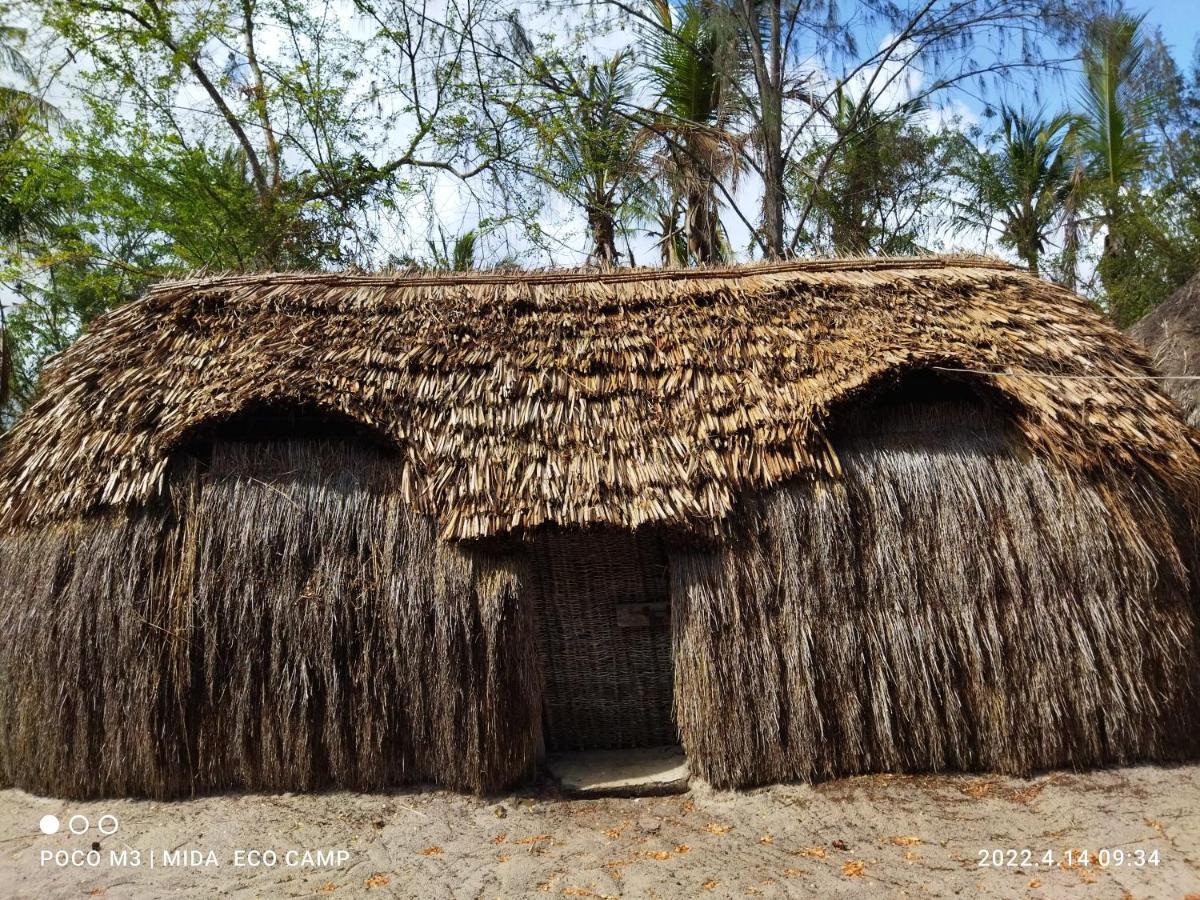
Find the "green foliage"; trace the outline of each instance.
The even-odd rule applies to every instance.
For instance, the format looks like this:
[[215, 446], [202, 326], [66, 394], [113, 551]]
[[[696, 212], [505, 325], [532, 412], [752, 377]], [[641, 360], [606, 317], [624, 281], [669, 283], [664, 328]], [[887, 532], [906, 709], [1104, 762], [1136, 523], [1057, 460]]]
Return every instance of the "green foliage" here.
[[879, 254], [892, 255], [918, 253], [931, 216], [942, 201], [941, 179], [949, 150], [947, 135], [932, 131], [919, 122], [922, 104], [911, 104], [884, 111], [877, 110], [869, 96], [855, 98], [841, 89], [835, 95], [828, 137], [815, 140], [792, 168], [788, 184], [793, 197], [812, 200], [804, 250], [845, 255]]
[[1200, 270], [1200, 56], [1187, 79], [1182, 76], [1159, 39], [1148, 41], [1146, 58], [1134, 82], [1135, 89], [1151, 96], [1145, 107], [1149, 112], [1144, 134], [1150, 146], [1138, 190], [1131, 193], [1119, 216], [1106, 224], [1113, 236], [1105, 248], [1120, 250], [1101, 257], [1098, 266], [1103, 286], [1102, 301], [1118, 323], [1125, 326], [1145, 314]]
[[1088, 160], [1089, 186], [1102, 204], [1106, 225], [1119, 217], [1132, 192], [1138, 187], [1150, 157], [1151, 147], [1145, 132], [1155, 99], [1153, 95], [1134, 93], [1134, 76], [1140, 67], [1145, 53], [1145, 39], [1141, 31], [1143, 18], [1119, 13], [1097, 19], [1088, 28], [1082, 54], [1084, 72], [1079, 133], [1081, 148]]
[[714, 124], [727, 115], [728, 110], [723, 102], [732, 67], [733, 37], [723, 21], [699, 0], [687, 0], [673, 9], [670, 0], [649, 0], [660, 27], [647, 32], [644, 39], [647, 56], [646, 69], [660, 96], [660, 110], [680, 121], [699, 125]]
[[1103, 286], [1105, 306], [1121, 326], [1131, 324], [1145, 308], [1144, 286], [1136, 283], [1143, 268], [1135, 258], [1145, 249], [1153, 223], [1142, 206], [1140, 193], [1153, 150], [1146, 131], [1156, 97], [1152, 94], [1135, 92], [1135, 77], [1144, 59], [1146, 43], [1142, 28], [1143, 18], [1119, 12], [1097, 18], [1087, 29], [1082, 55], [1084, 74], [1080, 103], [1080, 146], [1086, 165], [1085, 193], [1093, 212], [1093, 229], [1103, 231], [1103, 249], [1096, 268]]
[[616, 244], [620, 221], [637, 208], [637, 198], [647, 190], [644, 131], [632, 111], [636, 86], [633, 54], [627, 50], [599, 62], [578, 65], [557, 55], [534, 58], [531, 62], [538, 91], [527, 105], [512, 104], [514, 114], [535, 138], [538, 150], [533, 169], [539, 179], [553, 190], [571, 199], [585, 214], [592, 243], [588, 261], [601, 266], [615, 265], [621, 257]]
[[316, 268], [341, 258], [335, 224], [329, 220], [327, 203], [305, 199], [303, 186], [291, 178], [281, 178], [275, 190], [262, 194], [255, 186], [244, 154], [237, 147], [210, 148], [201, 142], [189, 148], [170, 138], [153, 145], [147, 144], [134, 154], [101, 145], [82, 148], [78, 152], [94, 217], [118, 229], [122, 223], [137, 223], [144, 236], [141, 248], [152, 268], [163, 271], [210, 269]]
[[[445, 271], [468, 271], [476, 267], [476, 258], [478, 234], [475, 230], [469, 230], [450, 239], [444, 234], [439, 235], [441, 241], [428, 240], [427, 245], [433, 260], [433, 269]], [[411, 264], [416, 265], [415, 259]]]
[[979, 149], [969, 140], [961, 140], [955, 171], [969, 189], [968, 197], [961, 204], [957, 223], [960, 229], [989, 229], [998, 220], [1000, 243], [1013, 250], [1034, 274], [1039, 274], [1039, 262], [1051, 238], [1051, 231], [1064, 220], [1071, 192], [1075, 187], [1074, 169], [1076, 120], [1070, 113], [1060, 113], [1047, 118], [1040, 112], [1016, 111], [1006, 106], [1001, 109], [1001, 129], [993, 138], [994, 149]]
[[[1183, 115], [1184, 101], [1169, 53], [1144, 32], [1143, 19], [1118, 11], [1095, 20], [1087, 30], [1083, 50], [1084, 81], [1080, 102], [1081, 113], [1080, 146], [1086, 164], [1085, 205], [1090, 211], [1093, 231], [1102, 234], [1103, 248], [1095, 267], [1102, 290], [1096, 294], [1119, 326], [1126, 327], [1154, 306], [1200, 267], [1194, 202], [1197, 192], [1194, 146], [1189, 148], [1196, 122], [1187, 123], [1172, 136], [1169, 121]], [[1146, 78], [1148, 68], [1157, 70], [1159, 79]], [[1153, 132], [1156, 121], [1160, 132], [1157, 141]]]
[[[97, 313], [122, 302], [155, 279], [192, 270], [318, 269], [406, 256], [402, 249], [385, 246], [383, 235], [402, 235], [411, 247], [406, 205], [431, 196], [436, 177], [472, 183], [472, 196], [521, 208], [519, 191], [503, 190], [514, 170], [510, 155], [514, 128], [485, 88], [505, 65], [463, 36], [483, 37], [491, 5], [446, 0], [435, 17], [403, 0], [378, 8], [363, 0], [355, 4], [359, 20], [298, 0], [39, 0], [28, 8], [40, 20], [42, 37], [67, 66], [60, 82], [73, 101], [70, 121], [54, 122], [34, 95], [0, 89], [0, 231], [5, 238], [3, 263], [11, 307], [5, 341], [15, 404], [28, 402], [44, 355], [62, 347]], [[0, 28], [0, 61], [21, 76], [34, 74], [17, 49], [18, 30]], [[465, 240], [453, 253], [455, 266], [469, 265], [475, 252]], [[491, 206], [479, 221], [504, 221], [508, 216]]]
[[[18, 86], [2, 86], [0, 90], [0, 233], [6, 250], [18, 248], [52, 232], [60, 219], [63, 205], [56, 181], [41, 163], [45, 128], [59, 118], [58, 111], [34, 92]], [[4, 430], [13, 405], [22, 402], [30, 391], [30, 379], [25, 371], [30, 343], [21, 339], [26, 326], [24, 315], [6, 313], [5, 302], [11, 298], [0, 294], [0, 433]], [[22, 51], [27, 33], [22, 29], [0, 24], [0, 67], [7, 69], [7, 74], [28, 83], [34, 73]]]
[[143, 143], [136, 153], [114, 148], [98, 133], [68, 133], [55, 141], [44, 131], [31, 129], [0, 152], [0, 187], [7, 226], [5, 267], [12, 294], [20, 301], [7, 317], [12, 400], [21, 406], [32, 397], [44, 357], [64, 349], [95, 316], [132, 298], [153, 280], [194, 270], [251, 270], [268, 266], [314, 267], [336, 256], [336, 246], [322, 236], [328, 225], [310, 212], [313, 205], [296, 201], [287, 180], [265, 201], [255, 190], [236, 147], [213, 152], [202, 145], [188, 149], [171, 139]]
[[[661, 146], [653, 161], [667, 189], [661, 208], [663, 260], [668, 261], [676, 250], [674, 234], [682, 234], [686, 241], [686, 261], [708, 263], [728, 258], [728, 246], [721, 231], [716, 187], [727, 180], [733, 185], [744, 167], [747, 136], [734, 130], [736, 107], [729, 100], [730, 90], [740, 76], [738, 57], [739, 36], [717, 7], [702, 0], [688, 0], [673, 7], [669, 0], [650, 0], [650, 16], [656, 25], [643, 35], [646, 70], [657, 92], [657, 115], [647, 128]], [[676, 210], [682, 210], [684, 221], [681, 229], [675, 222]]]

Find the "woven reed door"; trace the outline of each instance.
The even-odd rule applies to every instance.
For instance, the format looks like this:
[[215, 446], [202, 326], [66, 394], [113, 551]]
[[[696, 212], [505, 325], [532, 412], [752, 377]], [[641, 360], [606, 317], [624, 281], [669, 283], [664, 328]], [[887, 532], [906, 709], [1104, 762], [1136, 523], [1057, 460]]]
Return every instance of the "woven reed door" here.
[[612, 531], [550, 532], [539, 535], [532, 550], [533, 575], [539, 613], [539, 644], [544, 676], [544, 736], [547, 751], [649, 747], [678, 743], [672, 715], [673, 683], [667, 562], [661, 540], [655, 535]]

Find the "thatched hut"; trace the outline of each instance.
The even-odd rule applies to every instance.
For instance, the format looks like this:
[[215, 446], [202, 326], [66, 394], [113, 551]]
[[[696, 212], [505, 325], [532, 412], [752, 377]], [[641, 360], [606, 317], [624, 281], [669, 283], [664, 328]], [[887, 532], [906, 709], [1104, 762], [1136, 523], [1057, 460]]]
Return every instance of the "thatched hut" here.
[[721, 786], [877, 771], [988, 770], [1007, 772], [1179, 757], [1197, 752], [1200, 640], [1195, 578], [1200, 441], [1150, 381], [1145, 356], [1075, 296], [998, 262], [959, 258], [788, 263], [735, 269], [394, 276], [279, 274], [169, 282], [100, 320], [46, 371], [42, 392], [0, 449], [0, 781], [50, 795], [168, 795], [224, 789], [374, 788], [419, 780], [485, 792], [522, 779], [546, 750], [682, 743], [694, 770]]
[[1190, 425], [1200, 428], [1200, 272], [1128, 329], [1127, 333], [1149, 349], [1154, 365], [1169, 377], [1162, 382], [1166, 392], [1181, 404]]

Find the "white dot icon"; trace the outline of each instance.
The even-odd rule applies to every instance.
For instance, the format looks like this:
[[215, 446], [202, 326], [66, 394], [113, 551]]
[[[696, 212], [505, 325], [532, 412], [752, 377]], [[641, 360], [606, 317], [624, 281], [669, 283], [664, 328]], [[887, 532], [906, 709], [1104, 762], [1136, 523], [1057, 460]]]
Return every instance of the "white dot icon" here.
[[39, 828], [43, 834], [50, 835], [57, 833], [60, 828], [60, 821], [55, 815], [47, 815], [42, 817], [39, 823]]

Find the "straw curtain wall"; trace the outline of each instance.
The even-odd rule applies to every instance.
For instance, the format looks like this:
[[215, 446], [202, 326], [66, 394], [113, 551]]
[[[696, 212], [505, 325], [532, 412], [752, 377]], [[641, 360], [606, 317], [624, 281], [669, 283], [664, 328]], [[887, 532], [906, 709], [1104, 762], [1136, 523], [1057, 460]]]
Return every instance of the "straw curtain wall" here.
[[344, 442], [292, 442], [217, 445], [209, 468], [185, 470], [172, 479], [171, 509], [95, 518], [67, 526], [0, 535], [0, 678], [0, 780], [38, 793], [74, 797], [117, 795], [175, 796], [223, 789], [302, 790], [334, 786], [367, 789], [423, 780], [477, 792], [496, 789], [530, 772], [539, 744], [541, 707], [531, 610], [522, 598], [519, 566], [501, 557], [471, 556], [436, 539], [432, 522], [409, 512], [390, 479], [396, 467], [377, 454]]
[[760, 498], [743, 534], [714, 553], [674, 553], [671, 558], [677, 721], [694, 770], [719, 787], [885, 771], [978, 770], [1023, 774], [1041, 768], [1175, 758], [1200, 751], [1200, 624], [1190, 572], [1195, 564], [1194, 546], [1161, 488], [1146, 480], [1093, 484], [1023, 451], [1001, 424], [976, 408], [951, 406], [876, 411], [836, 443], [844, 479], [795, 485]]
[[[843, 477], [796, 481], [779, 490], [747, 495], [722, 542], [697, 544], [676, 533], [667, 542], [676, 724], [694, 771], [721, 787], [881, 771], [976, 770], [1024, 773], [1041, 768], [1179, 758], [1200, 751], [1200, 628], [1195, 589], [1195, 528], [1156, 480], [1135, 470], [1095, 480], [1029, 452], [1000, 413], [950, 401], [875, 409], [830, 432]], [[475, 792], [494, 791], [531, 773], [542, 744], [544, 646], [539, 653], [537, 552], [462, 547], [439, 538], [432, 518], [414, 513], [397, 485], [395, 458], [355, 442], [307, 439], [213, 445], [210, 459], [176, 465], [164, 504], [0, 536], [0, 783], [58, 796], [137, 795], [167, 797], [222, 790], [377, 789], [428, 781]], [[565, 565], [599, 555], [605, 591], [619, 587], [594, 531], [552, 534]], [[605, 699], [616, 717], [637, 691], [622, 683]], [[629, 640], [613, 630], [608, 643], [629, 653]], [[644, 602], [660, 589], [644, 585], [631, 593]]]

